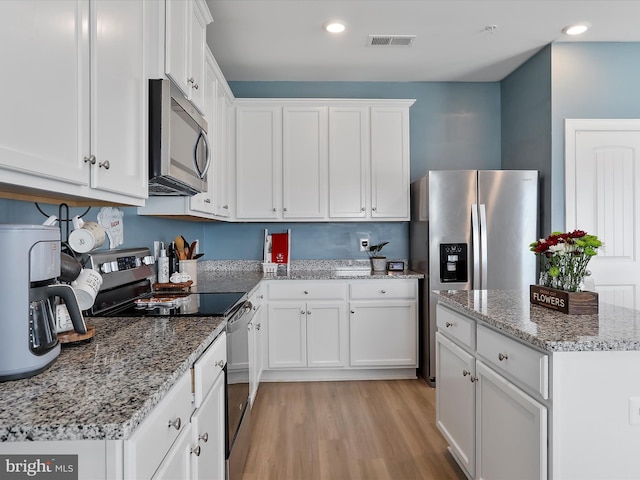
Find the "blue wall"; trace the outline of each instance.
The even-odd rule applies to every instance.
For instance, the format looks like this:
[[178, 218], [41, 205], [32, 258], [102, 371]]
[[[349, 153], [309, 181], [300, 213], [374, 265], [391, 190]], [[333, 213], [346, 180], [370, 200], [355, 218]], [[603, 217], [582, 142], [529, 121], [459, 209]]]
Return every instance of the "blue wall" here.
[[[230, 86], [237, 97], [296, 98], [415, 98], [416, 102], [410, 109], [411, 134], [411, 179], [415, 180], [433, 169], [500, 169], [500, 87], [498, 83], [447, 83], [309, 82], [231, 82]], [[135, 208], [121, 208], [124, 212], [125, 247], [152, 246], [154, 240], [169, 242], [177, 235], [181, 234], [191, 241], [199, 239], [206, 259], [261, 259], [263, 232], [265, 228], [273, 232], [292, 230], [292, 259], [353, 259], [366, 258], [366, 253], [358, 251], [358, 239], [365, 236], [375, 243], [389, 241], [383, 252], [388, 258], [408, 258], [408, 226], [406, 222], [380, 223], [309, 223], [273, 224], [206, 222], [194, 222], [137, 216]], [[32, 203], [0, 199], [0, 223], [41, 223], [44, 219]], [[100, 207], [95, 207], [87, 215], [88, 220], [95, 220]], [[48, 213], [57, 213], [57, 206], [42, 205]], [[84, 208], [71, 208], [71, 215], [80, 214]]]
[[547, 46], [501, 82], [502, 169], [524, 169], [539, 170], [542, 180], [540, 185], [541, 215], [540, 233], [545, 235], [551, 231], [551, 217], [546, 213], [551, 211], [551, 181], [552, 177], [551, 158], [551, 47]]
[[640, 43], [557, 43], [552, 46], [552, 164], [552, 224], [554, 230], [564, 229], [564, 119], [572, 118], [640, 118]]

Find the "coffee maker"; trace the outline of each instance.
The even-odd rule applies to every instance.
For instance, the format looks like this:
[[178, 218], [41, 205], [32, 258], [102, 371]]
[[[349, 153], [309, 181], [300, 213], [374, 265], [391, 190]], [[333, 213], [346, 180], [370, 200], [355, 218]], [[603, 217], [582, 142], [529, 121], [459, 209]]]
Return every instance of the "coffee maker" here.
[[46, 225], [21, 225], [1, 224], [0, 229], [0, 252], [11, 263], [6, 263], [4, 271], [0, 275], [0, 381], [14, 380], [35, 375], [43, 371], [51, 365], [60, 353], [60, 346], [56, 332], [54, 303], [57, 297], [65, 302], [75, 330], [79, 333], [86, 333], [86, 327], [72, 287], [66, 284], [59, 284], [61, 251], [60, 232], [58, 227]]

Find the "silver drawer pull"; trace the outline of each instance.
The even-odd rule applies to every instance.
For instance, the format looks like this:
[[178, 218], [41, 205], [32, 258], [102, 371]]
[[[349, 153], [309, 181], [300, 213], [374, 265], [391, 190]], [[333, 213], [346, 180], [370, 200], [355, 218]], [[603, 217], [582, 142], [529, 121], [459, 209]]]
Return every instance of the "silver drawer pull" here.
[[467, 370], [463, 370], [463, 373], [462, 371], [463, 376], [466, 376], [471, 375], [471, 372]]
[[104, 167], [107, 171], [110, 167], [110, 162], [107, 160], [103, 161], [105, 162], [99, 162], [99, 167]]
[[95, 155], [91, 155], [88, 157], [84, 157], [84, 163], [88, 163], [92, 164], [92, 165], [96, 163], [96, 159]]
[[506, 354], [499, 353], [498, 356], [499, 361], [507, 360], [508, 359], [508, 355]]
[[199, 440], [203, 440], [205, 443], [208, 442], [208, 434], [206, 431], [204, 434], [199, 436], [198, 439]]
[[304, 294], [306, 295], [310, 293], [306, 290], [304, 290]]
[[219, 367], [222, 369], [225, 365], [225, 361], [224, 360], [220, 360], [216, 362], [215, 362], [214, 366]]
[[382, 294], [386, 294], [386, 290], [382, 289], [381, 292]]
[[192, 449], [191, 452], [191, 453], [197, 455], [195, 456], [200, 456], [201, 450], [201, 448], [198, 444], [198, 446]]
[[451, 322], [446, 322], [445, 325], [446, 328], [452, 327], [454, 324]]
[[177, 430], [180, 430], [181, 426], [181, 420], [179, 416], [176, 420], [172, 421], [171, 420], [168, 422], [168, 426], [169, 428], [173, 427]]
[[471, 375], [470, 380], [473, 383], [478, 381], [479, 380], [478, 377], [472, 376]]
[[261, 326], [261, 323], [258, 323], [256, 326], [256, 330], [260, 330]]

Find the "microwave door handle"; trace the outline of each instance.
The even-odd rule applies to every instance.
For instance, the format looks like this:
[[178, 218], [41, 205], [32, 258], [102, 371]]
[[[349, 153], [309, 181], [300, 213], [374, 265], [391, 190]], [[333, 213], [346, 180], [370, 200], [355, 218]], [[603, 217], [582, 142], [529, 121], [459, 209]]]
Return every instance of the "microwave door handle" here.
[[[195, 143], [194, 147], [193, 156], [193, 160], [194, 168], [198, 175], [200, 179], [204, 179], [207, 173], [210, 163], [211, 158], [210, 149], [208, 138], [206, 133], [202, 130], [200, 130], [200, 133]], [[206, 163], [203, 169], [201, 171], [197, 162], [197, 149], [200, 142], [200, 138], [202, 138], [204, 142], [205, 146], [206, 158]]]

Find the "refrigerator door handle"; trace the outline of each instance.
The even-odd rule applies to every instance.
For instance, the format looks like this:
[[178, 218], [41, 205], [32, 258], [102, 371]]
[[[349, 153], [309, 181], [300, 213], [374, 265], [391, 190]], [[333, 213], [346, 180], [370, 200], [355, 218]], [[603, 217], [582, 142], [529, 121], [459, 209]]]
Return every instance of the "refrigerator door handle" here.
[[480, 226], [481, 254], [481, 289], [487, 289], [487, 258], [488, 250], [487, 227], [487, 222], [486, 209], [485, 204], [479, 204]]
[[478, 219], [478, 204], [471, 204], [471, 211], [472, 233], [473, 270], [471, 289], [480, 289], [481, 287], [480, 283], [481, 279], [480, 274], [481, 273], [480, 264], [481, 259], [480, 252], [480, 231]]

